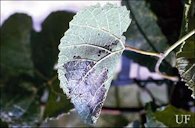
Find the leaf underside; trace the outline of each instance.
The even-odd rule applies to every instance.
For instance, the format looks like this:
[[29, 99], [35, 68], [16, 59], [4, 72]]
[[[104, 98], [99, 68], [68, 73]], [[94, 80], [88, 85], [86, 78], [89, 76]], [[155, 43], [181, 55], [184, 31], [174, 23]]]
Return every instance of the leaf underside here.
[[124, 50], [125, 37], [121, 35], [125, 32], [131, 21], [129, 17], [129, 13], [125, 7], [117, 7], [116, 5], [108, 4], [102, 7], [98, 3], [97, 5], [89, 7], [77, 13], [76, 15], [70, 23], [70, 27], [65, 33], [64, 37], [62, 37], [61, 42], [59, 46], [60, 54], [59, 52], [58, 69], [58, 75], [60, 82], [60, 86], [69, 98], [70, 98], [82, 120], [89, 124], [94, 124], [99, 116], [101, 109], [114, 74], [121, 55]]
[[[195, 100], [195, 42], [191, 41], [192, 42], [185, 43], [183, 47], [179, 53], [177, 53], [177, 58], [176, 63], [177, 61], [177, 67], [181, 76], [182, 80], [186, 82], [186, 87], [187, 85], [189, 89], [192, 90], [192, 95], [191, 95]], [[192, 48], [187, 48], [187, 46], [189, 46]]]

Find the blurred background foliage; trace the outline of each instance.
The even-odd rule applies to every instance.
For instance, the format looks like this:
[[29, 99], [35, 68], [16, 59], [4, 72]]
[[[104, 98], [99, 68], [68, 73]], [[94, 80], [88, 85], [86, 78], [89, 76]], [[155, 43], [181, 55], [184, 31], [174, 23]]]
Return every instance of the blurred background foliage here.
[[[58, 58], [58, 47], [60, 40], [64, 33], [69, 27], [69, 23], [75, 14], [67, 11], [57, 11], [52, 13], [42, 22], [42, 31], [36, 32], [32, 26], [32, 19], [29, 15], [20, 13], [13, 14], [5, 21], [1, 27], [0, 62], [0, 84], [1, 98], [0, 103], [1, 111], [0, 109], [1, 126], [19, 127], [34, 126], [63, 126], [67, 127], [76, 126], [86, 126], [81, 121], [73, 109], [73, 106], [59, 87], [59, 83], [55, 66]], [[192, 92], [186, 87], [184, 82], [180, 81], [176, 83], [164, 79], [158, 80], [150, 78], [146, 80], [140, 80], [137, 78], [128, 80], [121, 77], [126, 73], [121, 70], [118, 74], [113, 82], [104, 105], [100, 118], [95, 126], [125, 126], [129, 127], [154, 126], [178, 126], [172, 117], [176, 114], [192, 114], [192, 121], [188, 126], [195, 126], [193, 121], [194, 117], [194, 109], [195, 105], [194, 101], [190, 96]], [[148, 51], [162, 52], [179, 39], [184, 8], [185, 0], [142, 0], [136, 1], [132, 0], [128, 1], [123, 0], [121, 4], [126, 6], [131, 11], [132, 22], [125, 35], [127, 39], [127, 44], [140, 49]], [[154, 71], [154, 66], [157, 60], [155, 58], [131, 52], [124, 52], [124, 57], [146, 67], [152, 72]], [[176, 60], [174, 52], [162, 63], [161, 70], [172, 75], [180, 75], [175, 67]], [[166, 109], [158, 110], [156, 108], [162, 108], [167, 105]], [[144, 108], [145, 104], [150, 101]], [[166, 120], [172, 120], [169, 122]]]

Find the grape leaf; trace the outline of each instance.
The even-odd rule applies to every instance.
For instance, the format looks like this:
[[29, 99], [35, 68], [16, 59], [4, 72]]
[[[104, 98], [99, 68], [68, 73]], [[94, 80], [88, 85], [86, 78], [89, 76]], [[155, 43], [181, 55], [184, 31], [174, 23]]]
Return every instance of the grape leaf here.
[[[179, 50], [176, 55], [177, 59], [176, 60], [176, 65], [178, 69], [181, 76], [182, 80], [186, 82], [186, 87], [187, 85], [189, 89], [192, 90], [192, 95], [191, 95], [195, 100], [195, 35], [194, 35], [191, 37], [182, 44]], [[193, 11], [192, 2], [191, 4], [190, 1], [186, 1], [185, 6], [184, 12], [182, 28], [181, 32], [181, 36], [183, 36], [192, 30], [194, 30], [195, 28], [195, 11]], [[195, 5], [195, 1], [191, 1], [194, 2]]]
[[[165, 125], [169, 127], [194, 127], [195, 125], [194, 118], [195, 120], [195, 113], [186, 111], [182, 109], [175, 108], [174, 106], [169, 105], [164, 109], [165, 110], [159, 111], [154, 112], [154, 115], [157, 120], [161, 122]], [[176, 116], [177, 114], [180, 118], [181, 120], [181, 116], [184, 115], [188, 115], [190, 116], [190, 120], [186, 123], [183, 122], [182, 124], [178, 124], [176, 121]]]
[[[146, 115], [147, 120], [146, 127], [175, 127], [173, 128], [180, 127], [190, 127], [190, 128], [195, 126], [194, 117], [195, 119], [195, 113], [193, 112], [189, 112], [185, 110], [177, 108], [171, 105], [166, 106], [158, 108], [151, 102], [150, 102], [146, 104], [145, 108], [147, 112]], [[176, 119], [176, 115], [178, 115], [180, 120], [179, 121], [184, 120], [180, 118], [185, 115], [191, 116], [190, 117], [190, 121], [189, 119], [187, 123], [183, 122], [184, 123], [177, 123]]]
[[[158, 24], [157, 23], [157, 18], [155, 14], [150, 10], [150, 7], [148, 3], [144, 0], [137, 0], [139, 1], [131, 0], [122, 0], [123, 4], [126, 5], [129, 10], [131, 10], [132, 20], [131, 27], [128, 28], [126, 33], [126, 42], [127, 44], [136, 48], [148, 51], [162, 52], [167, 49], [169, 45], [166, 38], [163, 34]], [[124, 51], [124, 55], [143, 66], [146, 66], [150, 71], [154, 72], [154, 68], [157, 60], [156, 58], [147, 56], [147, 59], [145, 59], [146, 55], [138, 54], [134, 52]], [[174, 56], [172, 53], [161, 65], [161, 71], [169, 73], [170, 71], [171, 73], [172, 66], [170, 66], [174, 64]]]
[[1, 60], [0, 66], [1, 70], [1, 73], [0, 73], [2, 77], [9, 76], [18, 76], [22, 74], [27, 74], [33, 76], [33, 63], [31, 59], [30, 40], [30, 33], [32, 29], [32, 21], [31, 17], [25, 14], [17, 13], [9, 17], [3, 24], [1, 30], [1, 42], [0, 44], [1, 52], [0, 56]]
[[129, 25], [131, 21], [129, 17], [129, 13], [125, 7], [117, 7], [116, 5], [108, 4], [102, 7], [98, 3], [97, 5], [91, 6], [77, 13], [76, 15], [70, 23], [70, 28], [66, 32], [64, 36], [61, 40], [59, 47], [60, 53], [59, 52], [58, 69], [58, 76], [60, 80], [60, 86], [66, 94], [70, 98], [82, 120], [89, 124], [94, 124], [99, 116], [101, 109], [111, 82], [115, 72], [115, 69], [120, 59], [120, 57], [125, 48], [124, 45], [125, 41], [125, 37], [122, 35]]

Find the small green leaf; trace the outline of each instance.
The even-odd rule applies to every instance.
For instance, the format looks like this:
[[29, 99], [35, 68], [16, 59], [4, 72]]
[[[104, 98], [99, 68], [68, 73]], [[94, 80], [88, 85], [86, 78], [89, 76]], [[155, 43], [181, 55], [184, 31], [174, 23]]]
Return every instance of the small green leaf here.
[[111, 82], [114, 75], [115, 71], [117, 65], [120, 60], [121, 55], [124, 50], [125, 37], [121, 35], [125, 32], [131, 21], [129, 17], [129, 13], [125, 7], [117, 7], [116, 5], [108, 4], [102, 7], [98, 4], [99, 5], [91, 6], [77, 13], [76, 15], [70, 23], [70, 28], [66, 32], [64, 36], [61, 40], [59, 47], [60, 53], [59, 52], [58, 69], [58, 76], [60, 80], [60, 86], [66, 94], [71, 100], [80, 116], [85, 122], [90, 124], [94, 124], [99, 116], [101, 109]]
[[1, 52], [0, 56], [1, 60], [0, 66], [1, 70], [1, 76], [18, 76], [21, 74], [27, 74], [32, 76], [33, 74], [33, 63], [31, 60], [30, 38], [30, 33], [32, 29], [32, 18], [25, 14], [14, 14], [7, 19], [2, 26], [1, 31], [1, 42], [0, 44]]
[[[191, 127], [191, 128], [195, 126], [195, 113], [191, 112], [188, 112], [184, 110], [173, 107], [175, 106], [168, 105], [170, 106], [167, 106], [164, 110], [155, 112], [154, 115], [158, 121], [159, 121], [165, 124], [166, 126], [171, 127]], [[182, 115], [190, 115], [190, 120], [186, 123], [185, 123], [183, 118], [183, 123], [179, 124], [176, 121], [176, 115], [178, 115], [179, 119], [179, 121], [181, 121]]]

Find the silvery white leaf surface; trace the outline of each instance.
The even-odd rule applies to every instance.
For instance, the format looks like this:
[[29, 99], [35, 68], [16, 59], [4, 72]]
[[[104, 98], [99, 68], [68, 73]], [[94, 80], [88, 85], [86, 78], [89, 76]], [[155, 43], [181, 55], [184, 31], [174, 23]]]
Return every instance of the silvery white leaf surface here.
[[91, 6], [77, 13], [76, 15], [70, 23], [70, 27], [65, 33], [61, 40], [59, 47], [60, 53], [59, 52], [58, 69], [58, 76], [60, 80], [60, 86], [66, 94], [67, 96], [71, 98], [71, 101], [74, 105], [76, 110], [80, 116], [86, 123], [90, 124], [94, 124], [98, 118], [104, 101], [106, 97], [109, 88], [113, 77], [115, 73], [116, 66], [120, 60], [121, 55], [125, 48], [124, 46], [125, 38], [122, 34], [126, 31], [131, 21], [129, 17], [129, 11], [124, 7], [120, 7], [111, 4], [107, 4], [102, 7], [98, 4], [97, 5]]

